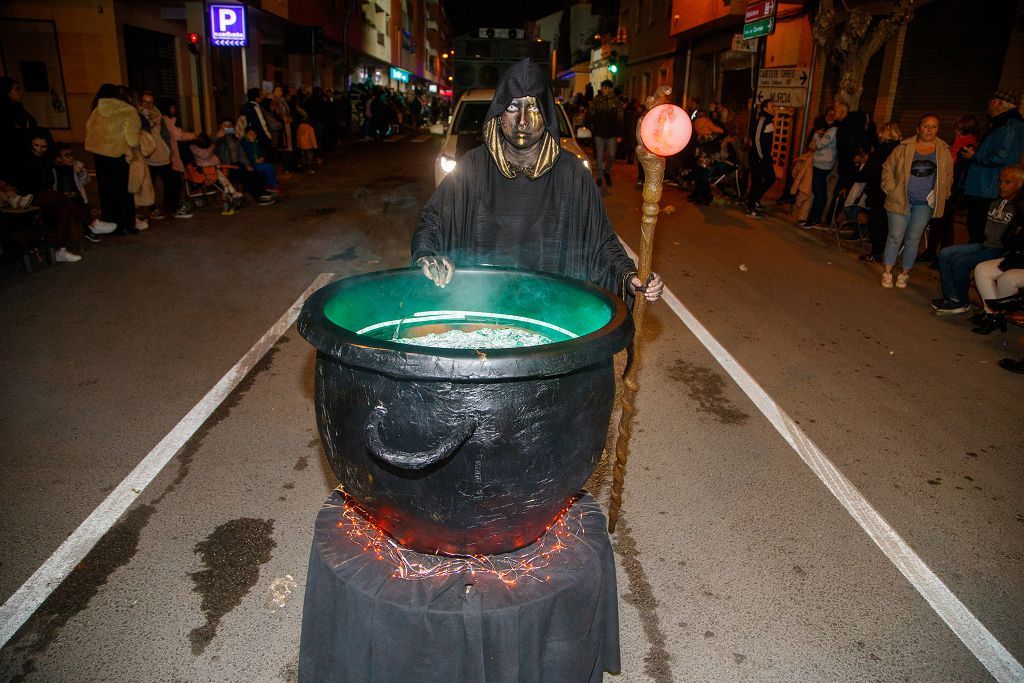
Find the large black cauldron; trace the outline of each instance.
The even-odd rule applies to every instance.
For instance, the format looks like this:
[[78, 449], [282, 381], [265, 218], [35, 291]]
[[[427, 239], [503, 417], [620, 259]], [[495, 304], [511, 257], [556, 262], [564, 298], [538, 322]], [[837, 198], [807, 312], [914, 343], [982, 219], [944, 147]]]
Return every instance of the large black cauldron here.
[[[406, 547], [422, 552], [491, 554], [515, 550], [537, 539], [591, 474], [601, 455], [615, 393], [612, 356], [629, 344], [634, 327], [625, 304], [605, 291], [583, 282], [543, 273], [493, 268], [463, 268], [446, 288], [438, 288], [415, 269], [384, 271], [344, 279], [320, 289], [307, 300], [298, 321], [299, 332], [318, 350], [316, 368], [316, 408], [320, 435], [334, 473], [370, 519]], [[400, 342], [403, 336], [460, 327], [468, 328], [507, 323], [545, 334], [555, 342], [533, 347], [490, 350], [428, 348]]]

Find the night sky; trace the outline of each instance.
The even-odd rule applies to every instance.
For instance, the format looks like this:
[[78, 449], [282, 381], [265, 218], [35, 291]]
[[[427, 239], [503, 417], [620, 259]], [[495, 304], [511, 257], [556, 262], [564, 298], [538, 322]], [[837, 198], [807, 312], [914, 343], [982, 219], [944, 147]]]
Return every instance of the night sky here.
[[478, 28], [522, 28], [525, 22], [546, 16], [563, 8], [565, 0], [444, 0], [445, 11], [454, 28], [455, 35], [458, 36]]

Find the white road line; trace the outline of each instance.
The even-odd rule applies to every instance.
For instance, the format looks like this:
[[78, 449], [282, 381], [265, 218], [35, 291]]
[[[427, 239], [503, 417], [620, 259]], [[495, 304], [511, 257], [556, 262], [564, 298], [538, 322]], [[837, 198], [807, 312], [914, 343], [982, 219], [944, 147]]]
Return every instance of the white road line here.
[[[799, 427], [738, 362], [689, 311], [666, 286], [663, 296], [665, 302], [760, 410], [780, 434], [883, 552], [992, 675], [999, 682], [1024, 681], [1024, 668], [935, 574]], [[623, 245], [635, 261], [637, 257], [628, 245]]]
[[0, 608], [0, 647], [6, 644], [17, 631], [129, 507], [139, 494], [159, 473], [295, 321], [305, 300], [314, 292], [333, 278], [333, 273], [321, 273], [281, 317], [154, 448], [65, 541]]

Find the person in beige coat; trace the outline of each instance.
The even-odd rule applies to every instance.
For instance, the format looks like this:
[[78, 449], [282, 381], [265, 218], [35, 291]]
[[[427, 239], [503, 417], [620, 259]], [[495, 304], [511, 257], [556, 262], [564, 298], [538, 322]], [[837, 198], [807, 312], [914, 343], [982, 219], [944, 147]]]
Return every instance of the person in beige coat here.
[[134, 198], [129, 189], [129, 157], [140, 144], [139, 135], [141, 124], [139, 113], [127, 97], [127, 89], [111, 84], [103, 84], [94, 99], [94, 107], [86, 123], [85, 149], [93, 154], [99, 193], [102, 220], [117, 224], [120, 234], [137, 233]]
[[[884, 271], [880, 282], [884, 288], [906, 288], [911, 270], [915, 262], [921, 237], [931, 218], [943, 216], [946, 201], [951, 194], [953, 161], [948, 144], [937, 137], [939, 122], [936, 116], [928, 114], [920, 119], [916, 135], [905, 139], [889, 156], [883, 165], [881, 186], [886, 195], [885, 207], [887, 214], [889, 230], [883, 256]], [[902, 270], [893, 282], [893, 269], [901, 246], [903, 250]]]

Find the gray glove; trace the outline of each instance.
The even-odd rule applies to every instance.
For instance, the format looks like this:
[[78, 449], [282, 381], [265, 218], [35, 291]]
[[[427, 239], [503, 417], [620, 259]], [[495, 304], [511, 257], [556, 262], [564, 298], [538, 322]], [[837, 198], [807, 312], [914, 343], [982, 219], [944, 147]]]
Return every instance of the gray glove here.
[[416, 264], [420, 266], [424, 275], [433, 281], [436, 286], [443, 288], [452, 280], [455, 268], [454, 264], [446, 256], [424, 256], [417, 259]]

